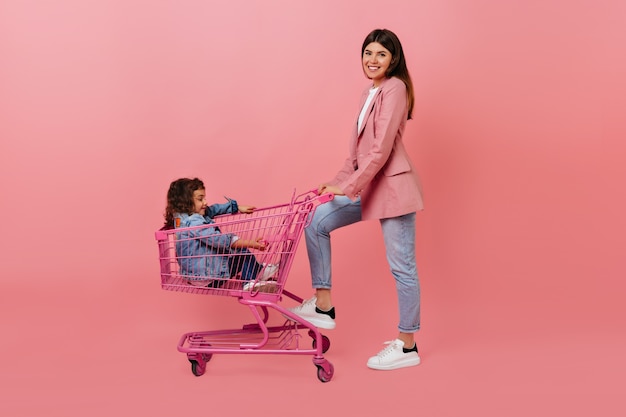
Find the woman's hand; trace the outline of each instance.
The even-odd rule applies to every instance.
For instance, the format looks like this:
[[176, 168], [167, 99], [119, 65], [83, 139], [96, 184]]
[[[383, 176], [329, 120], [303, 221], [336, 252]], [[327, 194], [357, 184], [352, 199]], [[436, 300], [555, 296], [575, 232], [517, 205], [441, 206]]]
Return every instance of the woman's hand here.
[[244, 213], [248, 214], [253, 212], [256, 208], [255, 206], [248, 206], [240, 205], [238, 206], [238, 210], [240, 213]]
[[345, 195], [345, 194], [339, 187], [335, 185], [325, 184], [321, 184], [318, 188], [318, 195], [321, 195], [326, 193], [330, 193], [336, 195]]

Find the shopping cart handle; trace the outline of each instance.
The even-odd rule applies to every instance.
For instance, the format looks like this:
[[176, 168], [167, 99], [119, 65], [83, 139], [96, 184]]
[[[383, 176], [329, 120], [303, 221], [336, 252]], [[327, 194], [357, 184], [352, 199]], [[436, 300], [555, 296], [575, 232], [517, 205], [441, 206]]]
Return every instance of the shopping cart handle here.
[[320, 204], [323, 204], [328, 202], [334, 199], [334, 194], [332, 193], [328, 193], [318, 196], [317, 198]]

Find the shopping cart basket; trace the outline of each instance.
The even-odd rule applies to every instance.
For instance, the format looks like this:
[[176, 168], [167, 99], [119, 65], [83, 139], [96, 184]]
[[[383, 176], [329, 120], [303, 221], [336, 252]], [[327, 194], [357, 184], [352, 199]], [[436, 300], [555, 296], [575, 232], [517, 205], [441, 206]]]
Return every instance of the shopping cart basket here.
[[[277, 303], [285, 296], [300, 303], [304, 300], [284, 289], [303, 230], [310, 223], [310, 217], [318, 205], [332, 200], [333, 194], [318, 195], [314, 190], [300, 195], [293, 193], [290, 203], [257, 209], [253, 213], [216, 216], [215, 223], [200, 226], [156, 231], [159, 252], [162, 289], [195, 294], [236, 297], [239, 303], [248, 307], [256, 322], [234, 329], [193, 332], [182, 335], [177, 347], [179, 351], [186, 354], [193, 374], [199, 377], [205, 373], [207, 363], [214, 354], [273, 354], [312, 355], [318, 378], [322, 382], [331, 381], [334, 371], [333, 365], [323, 356], [330, 346], [330, 340], [313, 325]], [[194, 245], [212, 245], [216, 235], [230, 234], [240, 239], [253, 240], [261, 237], [266, 246], [265, 250], [251, 250], [243, 253], [217, 249], [212, 253], [194, 254]], [[254, 280], [243, 280], [241, 272], [244, 263], [248, 263], [247, 267], [256, 268]], [[268, 322], [271, 309], [279, 313], [283, 324], [270, 326]], [[213, 273], [222, 270], [226, 264], [230, 271], [239, 271], [233, 276]], [[301, 330], [308, 330], [308, 335], [312, 340], [302, 339]], [[309, 340], [308, 346], [304, 346], [305, 340]]]

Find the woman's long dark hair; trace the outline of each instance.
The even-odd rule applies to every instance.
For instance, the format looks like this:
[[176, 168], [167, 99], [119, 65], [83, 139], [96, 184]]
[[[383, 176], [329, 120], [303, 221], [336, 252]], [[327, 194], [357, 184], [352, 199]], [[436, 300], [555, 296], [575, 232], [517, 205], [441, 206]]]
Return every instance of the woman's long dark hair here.
[[412, 114], [414, 103], [414, 91], [412, 81], [407, 66], [401, 43], [396, 35], [388, 29], [375, 29], [367, 35], [363, 43], [361, 51], [362, 58], [366, 47], [373, 42], [379, 43], [391, 53], [392, 57], [391, 63], [386, 73], [387, 79], [393, 76], [400, 79], [405, 83], [407, 90], [408, 112], [408, 119], [412, 119]]
[[205, 188], [203, 183], [200, 179], [196, 178], [191, 179], [187, 178], [182, 178], [171, 182], [167, 195], [167, 204], [164, 216], [165, 220], [164, 228], [174, 228], [174, 213], [184, 213], [191, 214], [194, 208], [193, 193], [197, 190], [204, 190]]

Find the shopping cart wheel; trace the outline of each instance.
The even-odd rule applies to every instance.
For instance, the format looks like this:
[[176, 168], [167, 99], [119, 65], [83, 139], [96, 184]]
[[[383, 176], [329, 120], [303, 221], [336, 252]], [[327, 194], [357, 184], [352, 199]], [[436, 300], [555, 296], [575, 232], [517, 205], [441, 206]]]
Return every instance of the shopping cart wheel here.
[[212, 354], [198, 353], [188, 353], [188, 359], [191, 364], [191, 368], [192, 372], [195, 376], [200, 376], [204, 374], [206, 369], [206, 363], [212, 358]]
[[206, 362], [202, 361], [199, 361], [190, 359], [192, 373], [196, 376], [200, 376], [204, 374], [206, 369]]
[[317, 369], [317, 373], [318, 379], [322, 382], [328, 382], [332, 379], [334, 372], [334, 368], [332, 364], [328, 361], [324, 359], [320, 362], [315, 363]]
[[[322, 335], [322, 353], [326, 353], [330, 347], [330, 341], [328, 337], [324, 335]], [[309, 330], [308, 335], [313, 339], [312, 341], [312, 345], [313, 349], [317, 349], [317, 341], [315, 337], [315, 333], [311, 330]]]

